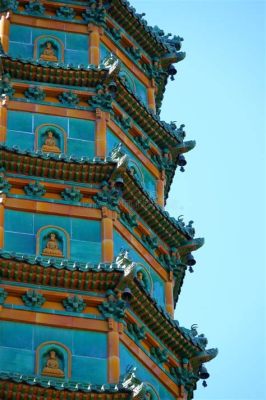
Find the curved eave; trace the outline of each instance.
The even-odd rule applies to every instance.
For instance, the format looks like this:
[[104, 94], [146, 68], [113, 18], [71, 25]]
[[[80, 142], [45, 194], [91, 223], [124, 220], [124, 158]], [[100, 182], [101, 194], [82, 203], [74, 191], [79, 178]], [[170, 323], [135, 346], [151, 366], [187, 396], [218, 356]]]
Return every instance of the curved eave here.
[[204, 245], [204, 238], [197, 238], [189, 241], [185, 244], [180, 246], [179, 248], [179, 252], [181, 257], [193, 251], [195, 251], [197, 250]]
[[51, 399], [68, 398], [68, 395], [72, 399], [76, 398], [75, 393], [82, 396], [82, 400], [103, 399], [103, 396], [108, 396], [108, 399], [131, 399], [133, 390], [125, 388], [121, 383], [116, 385], [107, 383], [102, 385], [93, 385], [88, 382], [72, 381], [67, 382], [53, 377], [46, 377], [34, 375], [24, 375], [19, 373], [15, 373], [0, 371], [0, 394], [2, 399], [4, 399], [7, 393], [12, 396], [23, 392], [23, 400], [29, 400], [33, 398]]
[[5, 72], [10, 74], [11, 78], [55, 84], [60, 84], [83, 87], [92, 87], [107, 79], [110, 70], [102, 65], [102, 64], [98, 67], [91, 65], [84, 67], [79, 66], [75, 67], [71, 64], [58, 63], [39, 60], [15, 58], [7, 55], [1, 55], [1, 61]]
[[175, 273], [175, 278], [173, 290], [173, 294], [174, 306], [175, 307], [178, 301], [179, 296], [183, 285], [186, 273], [187, 267], [185, 264], [182, 264], [178, 265], [178, 270], [176, 274]]
[[24, 283], [41, 285], [40, 284], [53, 286], [70, 289], [75, 289], [88, 291], [93, 290], [103, 291], [114, 288], [120, 280], [123, 273], [123, 269], [119, 268], [115, 263], [111, 264], [102, 264], [94, 265], [68, 260], [54, 259], [48, 259], [44, 257], [24, 254], [4, 251], [0, 249], [0, 261], [1, 277], [3, 280], [20, 282]]
[[96, 157], [92, 159], [87, 157], [77, 158], [70, 156], [38, 152], [24, 151], [14, 148], [10, 148], [4, 144], [0, 144], [0, 159], [4, 168], [10, 172], [49, 178], [54, 179], [59, 179], [87, 183], [101, 183], [104, 179], [108, 179], [116, 167], [116, 163], [109, 158], [103, 159]]
[[143, 187], [132, 176], [128, 170], [123, 176], [125, 180], [125, 187], [123, 195], [123, 198], [130, 203], [135, 210], [143, 219], [147, 221], [152, 230], [160, 237], [171, 247], [183, 247], [192, 239], [177, 226], [178, 222], [169, 216], [169, 214], [162, 209], [149, 195]]
[[186, 153], [192, 150], [196, 145], [196, 141], [186, 141], [176, 146], [175, 151], [175, 166], [173, 170], [172, 170], [170, 174], [167, 174], [167, 179], [165, 187], [165, 192], [164, 194], [165, 202], [167, 201], [172, 183], [176, 172], [176, 170], [178, 167], [178, 155], [181, 154]]
[[169, 130], [166, 127], [163, 121], [161, 121], [159, 117], [147, 108], [140, 100], [130, 89], [124, 86], [120, 78], [117, 78], [117, 80], [120, 84], [121, 90], [118, 91], [117, 95], [115, 100], [120, 104], [131, 117], [137, 121], [140, 126], [155, 142], [160, 148], [170, 148], [171, 152], [178, 146], [183, 143], [181, 139], [180, 139]]
[[130, 288], [133, 296], [129, 306], [137, 316], [138, 315], [145, 324], [152, 332], [156, 334], [159, 339], [178, 357], [182, 356], [189, 359], [195, 357], [202, 352], [202, 349], [184, 336], [177, 323], [157, 302], [138, 282], [132, 275], [124, 278], [118, 286], [119, 289], [124, 288], [126, 286]]
[[152, 27], [149, 26], [146, 21], [137, 14], [135, 9], [125, 0], [112, 0], [111, 6], [108, 10], [108, 12], [113, 19], [120, 25], [121, 25], [126, 32], [135, 39], [135, 40], [151, 57], [158, 56], [162, 58], [170, 53], [172, 58], [175, 60], [176, 57], [174, 52], [166, 42], [157, 35], [155, 33]]

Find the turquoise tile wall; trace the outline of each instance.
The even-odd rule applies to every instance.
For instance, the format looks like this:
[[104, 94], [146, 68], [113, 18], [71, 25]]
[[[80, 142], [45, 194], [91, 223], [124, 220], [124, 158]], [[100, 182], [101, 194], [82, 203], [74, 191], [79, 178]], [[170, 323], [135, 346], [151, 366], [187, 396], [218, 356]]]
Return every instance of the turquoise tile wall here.
[[34, 368], [35, 360], [34, 353], [31, 351], [21, 349], [0, 347], [0, 370], [2, 371], [23, 373], [24, 374], [34, 374]]
[[[157, 195], [156, 190], [156, 180], [153, 176], [142, 163], [124, 144], [123, 147], [125, 151], [125, 152], [129, 157], [129, 169], [131, 165], [136, 168], [136, 167], [140, 169], [140, 173], [139, 175], [140, 179], [142, 182], [145, 189], [149, 192], [150, 196], [154, 199], [156, 199]], [[120, 141], [114, 133], [109, 129], [107, 129], [107, 155], [109, 155], [111, 151]]]
[[0, 370], [28, 374], [35, 374], [35, 352], [38, 346], [43, 343], [49, 341], [58, 342], [68, 347], [72, 355], [72, 374], [71, 379], [76, 380], [83, 380], [87, 382], [99, 384], [107, 383], [107, 335], [97, 332], [79, 331], [27, 324], [4, 321], [0, 321]]
[[54, 124], [64, 129], [67, 136], [67, 154], [82, 157], [80, 156], [94, 157], [95, 153], [94, 149], [95, 147], [95, 122], [93, 121], [47, 115], [16, 111], [8, 111], [7, 130], [7, 136], [6, 143], [10, 146], [16, 145], [23, 150], [34, 150], [36, 128], [43, 124]]
[[[130, 87], [133, 92], [138, 96], [140, 97], [140, 98], [144, 103], [146, 105], [148, 104], [147, 99], [147, 90], [145, 86], [141, 83], [137, 77], [133, 74], [132, 74], [122, 63], [120, 73], [124, 72], [128, 77], [128, 81], [131, 82]], [[103, 44], [101, 42], [100, 47], [100, 57], [101, 61], [110, 54], [110, 50]]]
[[34, 54], [34, 42], [37, 37], [44, 35], [54, 36], [62, 41], [65, 49], [64, 54], [64, 61], [66, 64], [70, 63], [74, 65], [82, 64], [86, 67], [89, 63], [88, 53], [89, 45], [89, 40], [87, 35], [56, 31], [29, 27], [15, 24], [11, 24], [10, 29], [10, 34], [9, 53], [12, 57], [33, 58]]
[[128, 366], [133, 366], [137, 367], [135, 374], [140, 379], [144, 382], [151, 384], [156, 391], [159, 396], [159, 400], [174, 400], [175, 398], [166, 388], [161, 382], [157, 380], [155, 376], [139, 362], [129, 350], [122, 344], [120, 344], [120, 362], [121, 374], [126, 372]]
[[146, 267], [150, 274], [153, 282], [153, 296], [161, 306], [165, 308], [165, 286], [163, 281], [158, 274], [154, 271], [152, 267], [149, 266], [141, 255], [115, 230], [114, 231], [114, 251], [115, 257], [119, 253], [121, 249], [128, 249], [130, 257], [134, 262], [139, 263]]
[[38, 214], [5, 209], [5, 219], [4, 248], [9, 251], [13, 251], [31, 254], [36, 254], [36, 235], [39, 229], [47, 225], [57, 226], [66, 230], [70, 237], [70, 258], [79, 261], [97, 263], [101, 261], [101, 223], [98, 221], [77, 219], [68, 217], [64, 217], [44, 214]]
[[125, 74], [125, 75], [131, 78], [133, 82], [133, 86], [132, 88], [134, 92], [142, 101], [146, 106], [147, 104], [147, 90], [146, 88], [139, 80], [135, 75], [131, 73], [129, 69], [124, 65], [122, 65], [120, 72], [120, 73], [122, 76], [124, 72]]

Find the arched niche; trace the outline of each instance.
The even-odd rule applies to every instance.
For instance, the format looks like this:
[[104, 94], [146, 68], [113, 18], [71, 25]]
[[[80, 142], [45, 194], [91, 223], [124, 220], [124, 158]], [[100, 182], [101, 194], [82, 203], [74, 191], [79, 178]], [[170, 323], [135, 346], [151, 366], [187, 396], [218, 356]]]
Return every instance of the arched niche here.
[[129, 159], [128, 167], [139, 182], [144, 186], [145, 183], [144, 178], [143, 171], [142, 173], [141, 169], [137, 163], [131, 159]]
[[37, 37], [34, 42], [34, 58], [37, 59], [50, 62], [64, 62], [64, 45], [62, 41], [58, 38], [56, 36], [50, 35], [42, 35], [38, 37]]
[[40, 150], [44, 152], [55, 153], [66, 153], [67, 149], [67, 137], [66, 133], [63, 128], [58, 125], [54, 124], [42, 124], [36, 128], [35, 135], [35, 150]]
[[63, 228], [51, 225], [47, 225], [39, 229], [37, 233], [36, 242], [36, 251], [37, 255], [40, 255], [49, 257], [70, 258], [70, 241], [69, 234]]
[[146, 391], [145, 390], [144, 400], [160, 400], [159, 394], [158, 393], [156, 389], [149, 383], [148, 382], [144, 382]]
[[130, 74], [126, 71], [122, 69], [119, 73], [119, 76], [126, 87], [128, 87], [135, 95], [136, 91], [136, 86], [134, 80]]
[[151, 294], [153, 293], [153, 281], [151, 277], [150, 273], [147, 268], [143, 265], [139, 263], [137, 263], [135, 267], [134, 273], [134, 277], [140, 282], [147, 291]]
[[71, 353], [69, 349], [63, 344], [59, 342], [53, 341], [48, 341], [39, 345], [36, 350], [36, 364], [35, 369], [37, 375], [65, 379], [71, 377]]

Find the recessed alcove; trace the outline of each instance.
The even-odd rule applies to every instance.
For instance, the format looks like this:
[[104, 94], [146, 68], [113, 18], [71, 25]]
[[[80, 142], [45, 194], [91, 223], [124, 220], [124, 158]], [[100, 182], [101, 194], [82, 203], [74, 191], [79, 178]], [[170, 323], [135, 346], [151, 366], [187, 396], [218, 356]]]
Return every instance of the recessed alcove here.
[[65, 379], [71, 377], [71, 353], [69, 349], [63, 344], [59, 342], [48, 341], [41, 344], [37, 347], [36, 352], [36, 374], [49, 377], [60, 378]]
[[37, 232], [36, 241], [36, 254], [44, 256], [53, 257], [70, 258], [70, 240], [69, 235], [66, 230], [56, 226], [49, 225], [43, 227]]

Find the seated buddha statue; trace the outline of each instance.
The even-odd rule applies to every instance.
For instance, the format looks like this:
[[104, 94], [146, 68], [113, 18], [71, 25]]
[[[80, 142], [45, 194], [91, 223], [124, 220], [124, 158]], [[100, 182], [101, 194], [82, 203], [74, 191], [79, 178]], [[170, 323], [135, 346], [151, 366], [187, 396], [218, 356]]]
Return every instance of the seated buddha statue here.
[[145, 287], [145, 283], [143, 279], [143, 273], [140, 269], [138, 272], [137, 270], [137, 275], [136, 277], [140, 284], [144, 287]]
[[56, 145], [56, 141], [51, 130], [50, 129], [47, 133], [47, 138], [46, 138], [44, 143], [41, 149], [42, 151], [46, 152], [61, 153], [61, 152], [60, 148]]
[[58, 246], [58, 242], [54, 233], [51, 233], [50, 235], [50, 239], [49, 239], [45, 248], [43, 249], [42, 254], [42, 255], [47, 256], [63, 257], [62, 251], [60, 250]]
[[59, 363], [54, 350], [50, 351], [48, 361], [47, 359], [46, 365], [43, 369], [42, 371], [42, 375], [45, 375], [57, 377], [64, 377], [64, 373], [59, 367]]
[[41, 55], [40, 54], [40, 59], [44, 60], [45, 61], [54, 61], [54, 62], [58, 61], [58, 58], [56, 57], [55, 52], [50, 41], [48, 41], [45, 43], [45, 47]]

